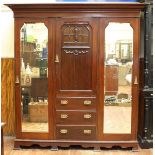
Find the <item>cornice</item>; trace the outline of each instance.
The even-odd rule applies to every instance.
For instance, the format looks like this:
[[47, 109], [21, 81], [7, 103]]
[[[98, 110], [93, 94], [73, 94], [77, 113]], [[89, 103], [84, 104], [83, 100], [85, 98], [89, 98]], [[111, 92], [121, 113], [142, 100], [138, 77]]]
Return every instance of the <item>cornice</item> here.
[[102, 11], [111, 10], [117, 10], [121, 9], [126, 10], [143, 10], [145, 5], [144, 3], [57, 3], [47, 4], [49, 3], [44, 4], [40, 3], [41, 4], [4, 4], [13, 10], [15, 12], [30, 12], [28, 11], [36, 12], [40, 11], [41, 12], [50, 12], [59, 10], [60, 11], [90, 11], [99, 10], [97, 11], [104, 10]]

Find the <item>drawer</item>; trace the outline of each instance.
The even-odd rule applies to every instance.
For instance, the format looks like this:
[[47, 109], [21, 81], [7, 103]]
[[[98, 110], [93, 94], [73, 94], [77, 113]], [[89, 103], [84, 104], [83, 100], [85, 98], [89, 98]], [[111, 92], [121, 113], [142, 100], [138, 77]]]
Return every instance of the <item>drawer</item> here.
[[61, 139], [76, 140], [95, 140], [96, 138], [96, 126], [58, 126], [57, 124], [56, 129], [56, 139]]
[[56, 111], [56, 123], [59, 124], [74, 124], [79, 125], [77, 124], [84, 125], [82, 124], [86, 125], [85, 124], [91, 125], [95, 125], [96, 119], [96, 112], [94, 111], [79, 111], [81, 112], [77, 111]]
[[96, 99], [95, 97], [89, 98], [91, 97], [87, 98], [86, 97], [82, 98], [76, 98], [78, 97], [72, 98], [67, 97], [63, 98], [57, 98], [56, 107], [57, 110], [81, 110], [96, 109]]

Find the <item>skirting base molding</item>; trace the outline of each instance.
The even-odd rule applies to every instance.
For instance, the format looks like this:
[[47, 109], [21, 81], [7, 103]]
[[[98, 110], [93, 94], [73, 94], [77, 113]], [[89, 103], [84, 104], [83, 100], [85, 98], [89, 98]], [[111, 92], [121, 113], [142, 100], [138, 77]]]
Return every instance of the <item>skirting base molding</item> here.
[[53, 148], [58, 147], [64, 147], [77, 146], [77, 145], [82, 147], [85, 148], [93, 147], [94, 149], [99, 148], [108, 148], [119, 147], [123, 149], [124, 148], [132, 148], [133, 151], [138, 150], [139, 147], [138, 142], [139, 141], [80, 141], [58, 140], [29, 140], [15, 139], [14, 144], [14, 149], [21, 149], [21, 146], [24, 146], [29, 147], [35, 145], [37, 145], [43, 147], [49, 147]]

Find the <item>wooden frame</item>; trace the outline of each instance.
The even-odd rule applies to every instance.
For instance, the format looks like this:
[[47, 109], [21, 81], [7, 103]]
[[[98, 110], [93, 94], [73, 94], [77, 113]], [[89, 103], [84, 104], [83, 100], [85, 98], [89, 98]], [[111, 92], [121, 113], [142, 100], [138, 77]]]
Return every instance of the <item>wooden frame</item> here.
[[[104, 39], [105, 34], [104, 31], [106, 27], [107, 27], [109, 22], [130, 23], [131, 27], [132, 25], [133, 31], [133, 66], [132, 73], [133, 77], [137, 76], [139, 82], [139, 68], [136, 66], [139, 66], [139, 60], [138, 62], [139, 54], [139, 41], [140, 35], [138, 27], [139, 27], [139, 21], [138, 19], [122, 18], [109, 18], [105, 20], [104, 19], [100, 19], [100, 61], [99, 59], [100, 65], [99, 67], [100, 71], [100, 94], [104, 94], [104, 49], [104, 43], [105, 37]], [[131, 125], [132, 129], [131, 130], [131, 134], [101, 134], [103, 131], [103, 122], [102, 118], [100, 118], [98, 119], [99, 123], [99, 129], [100, 129], [99, 133], [100, 133], [99, 137], [103, 137], [100, 139], [109, 140], [117, 140], [121, 138], [123, 140], [133, 139], [136, 140], [137, 135], [137, 131], [138, 113], [138, 97], [139, 91], [138, 93], [139, 85], [134, 84], [133, 79], [132, 81], [132, 94], [133, 98], [132, 109], [132, 121]], [[100, 102], [99, 106], [100, 112], [99, 112], [102, 117], [104, 116], [104, 102], [103, 104], [104, 99], [104, 95], [100, 95]]]
[[[21, 125], [21, 108], [20, 104], [21, 100], [21, 96], [18, 94], [21, 94], [20, 89], [20, 84], [16, 83], [15, 84], [15, 111], [16, 117], [20, 118], [18, 119], [16, 119], [16, 137], [19, 138], [39, 139], [51, 139], [52, 136], [53, 138], [51, 131], [50, 134], [46, 133], [39, 133], [39, 132], [35, 134], [31, 132], [22, 132]], [[48, 22], [46, 19], [40, 20], [42, 19], [31, 19], [27, 18], [29, 19], [17, 19], [15, 22], [15, 59], [15, 72], [16, 72], [15, 76], [19, 76], [20, 78], [20, 46], [17, 45], [20, 45], [20, 30], [23, 24], [26, 23], [34, 23], [41, 22], [45, 24], [45, 25], [48, 29], [48, 34], [49, 37], [52, 32], [52, 26], [50, 29], [49, 26]], [[52, 114], [50, 109], [54, 109], [50, 106], [52, 106], [51, 101], [52, 103], [51, 97], [49, 97], [48, 102], [49, 102], [48, 106], [49, 112], [48, 110], [49, 117], [48, 115], [49, 125], [48, 131], [52, 130], [53, 127], [51, 123], [53, 122], [52, 117], [53, 119]], [[52, 67], [51, 62], [53, 61], [49, 61], [48, 66], [49, 70], [49, 74], [48, 83], [51, 83], [52, 76], [51, 67]], [[49, 87], [48, 88], [48, 96], [50, 96], [52, 95], [51, 91], [52, 91], [53, 86]], [[49, 39], [49, 42], [51, 42], [48, 46], [48, 48], [52, 51], [52, 44], [54, 44], [50, 41], [50, 37], [47, 38]], [[48, 60], [52, 59], [52, 54], [53, 52], [49, 52]]]

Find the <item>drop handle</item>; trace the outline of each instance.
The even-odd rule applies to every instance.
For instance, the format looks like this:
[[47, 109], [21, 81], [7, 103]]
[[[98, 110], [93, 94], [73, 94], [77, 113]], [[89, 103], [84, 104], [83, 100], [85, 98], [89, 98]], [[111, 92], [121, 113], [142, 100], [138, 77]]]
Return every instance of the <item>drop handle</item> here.
[[93, 103], [89, 100], [85, 100], [84, 103], [84, 105], [88, 106], [86, 105], [91, 105]]
[[68, 114], [62, 114], [60, 115], [61, 119], [67, 119], [68, 118]]
[[93, 116], [90, 114], [84, 114], [83, 118], [84, 117], [85, 119], [89, 119]]
[[61, 100], [61, 105], [67, 105], [68, 104], [68, 100]]
[[59, 57], [56, 53], [55, 59], [55, 63], [59, 63]]
[[92, 132], [92, 130], [87, 129], [89, 130], [85, 129], [84, 128], [83, 133], [86, 135], [90, 135]]
[[68, 130], [66, 129], [61, 129], [60, 132], [62, 134], [67, 134], [68, 132]]
[[17, 76], [16, 74], [16, 79], [15, 83], [18, 84], [20, 83], [19, 78], [18, 74]]
[[134, 84], [137, 85], [138, 83], [137, 75], [134, 80]]

